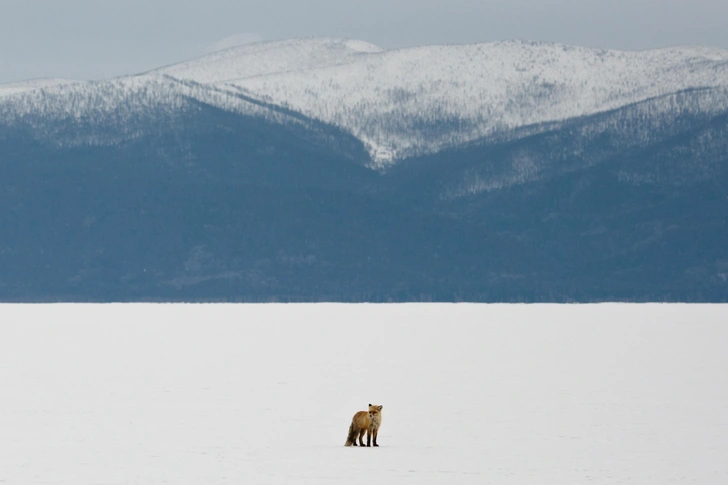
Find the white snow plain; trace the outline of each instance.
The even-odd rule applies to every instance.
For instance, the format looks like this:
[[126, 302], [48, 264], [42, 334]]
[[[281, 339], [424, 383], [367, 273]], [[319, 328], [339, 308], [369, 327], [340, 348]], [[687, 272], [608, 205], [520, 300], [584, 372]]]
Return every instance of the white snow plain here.
[[[370, 483], [615, 484], [728, 484], [728, 305], [609, 304], [591, 305], [364, 304], [256, 305], [129, 304], [128, 305], [1, 305], [0, 315], [0, 484], [117, 484]], [[384, 405], [379, 448], [344, 448], [350, 417], [370, 402]]]

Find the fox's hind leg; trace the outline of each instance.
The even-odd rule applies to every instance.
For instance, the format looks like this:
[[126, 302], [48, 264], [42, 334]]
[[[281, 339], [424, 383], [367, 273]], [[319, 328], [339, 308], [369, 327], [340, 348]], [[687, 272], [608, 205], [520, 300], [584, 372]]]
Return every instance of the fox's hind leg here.
[[360, 446], [365, 446], [364, 443], [363, 439], [364, 435], [367, 431], [366, 429], [361, 429], [359, 435], [359, 442]]

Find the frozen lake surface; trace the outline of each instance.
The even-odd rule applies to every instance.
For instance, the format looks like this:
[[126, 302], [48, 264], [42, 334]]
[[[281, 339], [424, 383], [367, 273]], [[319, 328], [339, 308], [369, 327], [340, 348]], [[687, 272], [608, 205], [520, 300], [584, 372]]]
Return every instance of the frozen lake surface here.
[[[555, 484], [728, 484], [728, 305], [482, 305], [460, 304], [352, 305], [130, 305], [0, 305], [0, 482], [13, 485], [216, 484], [342, 483]], [[370, 403], [384, 405], [378, 448], [344, 448], [351, 416]]]

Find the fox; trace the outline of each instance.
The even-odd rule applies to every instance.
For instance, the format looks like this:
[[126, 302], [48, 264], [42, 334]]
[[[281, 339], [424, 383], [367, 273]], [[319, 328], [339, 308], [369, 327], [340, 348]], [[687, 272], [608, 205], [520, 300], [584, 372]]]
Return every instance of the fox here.
[[383, 405], [372, 405], [370, 402], [368, 411], [359, 411], [353, 416], [345, 446], [357, 446], [356, 440], [358, 435], [359, 446], [364, 446], [363, 437], [366, 432], [367, 435], [367, 447], [373, 446], [378, 447], [377, 441], [378, 431], [381, 425], [382, 417], [381, 413]]

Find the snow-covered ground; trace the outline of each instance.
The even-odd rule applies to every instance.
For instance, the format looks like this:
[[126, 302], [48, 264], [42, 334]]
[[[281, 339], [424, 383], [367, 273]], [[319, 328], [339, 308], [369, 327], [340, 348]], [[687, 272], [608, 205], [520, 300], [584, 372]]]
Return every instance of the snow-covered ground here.
[[[476, 305], [472, 304], [338, 305], [132, 305], [0, 305], [0, 484], [115, 484], [370, 483], [617, 484], [728, 484], [728, 305]], [[379, 448], [344, 448], [350, 417], [370, 402], [384, 405]]]

